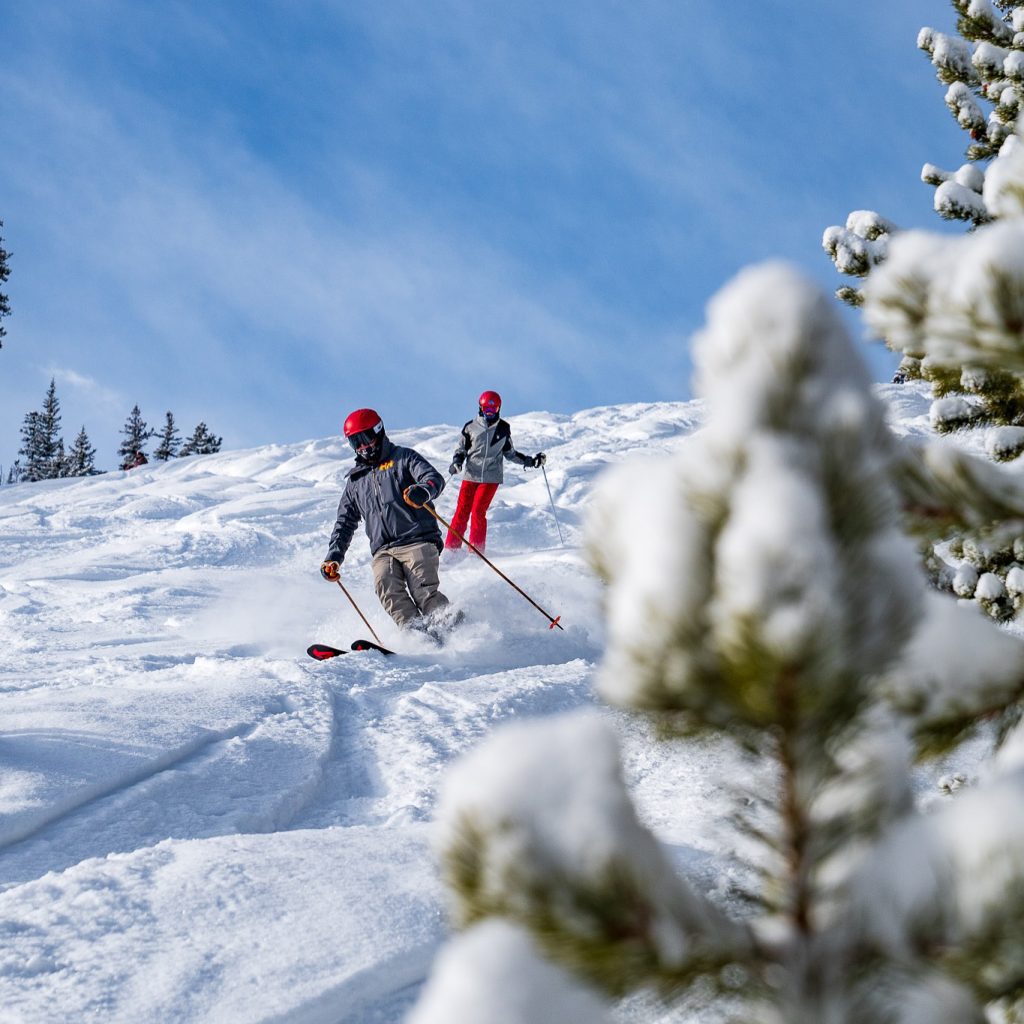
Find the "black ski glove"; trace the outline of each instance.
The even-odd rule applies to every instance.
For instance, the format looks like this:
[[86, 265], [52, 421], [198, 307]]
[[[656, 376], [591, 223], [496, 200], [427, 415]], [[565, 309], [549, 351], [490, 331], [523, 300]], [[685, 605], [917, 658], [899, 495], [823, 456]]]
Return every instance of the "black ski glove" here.
[[546, 454], [542, 452], [534, 456], [531, 463], [532, 468], [539, 468], [544, 466], [546, 462]]
[[431, 500], [432, 495], [430, 490], [426, 486], [419, 484], [413, 484], [404, 491], [403, 495], [407, 503], [415, 507], [421, 507]]
[[460, 460], [453, 460], [449, 467], [448, 474], [453, 476], [460, 472], [462, 467]]

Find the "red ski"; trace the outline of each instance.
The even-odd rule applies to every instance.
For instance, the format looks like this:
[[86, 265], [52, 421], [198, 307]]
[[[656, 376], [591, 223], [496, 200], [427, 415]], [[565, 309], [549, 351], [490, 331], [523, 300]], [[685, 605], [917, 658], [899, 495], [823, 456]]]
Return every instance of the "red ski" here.
[[314, 644], [307, 648], [307, 654], [311, 657], [317, 660], [326, 660], [350, 652], [323, 644]]
[[352, 642], [350, 646], [352, 651], [356, 652], [367, 651], [375, 651], [387, 656], [392, 656], [397, 653], [371, 641], [363, 639], [359, 639]]

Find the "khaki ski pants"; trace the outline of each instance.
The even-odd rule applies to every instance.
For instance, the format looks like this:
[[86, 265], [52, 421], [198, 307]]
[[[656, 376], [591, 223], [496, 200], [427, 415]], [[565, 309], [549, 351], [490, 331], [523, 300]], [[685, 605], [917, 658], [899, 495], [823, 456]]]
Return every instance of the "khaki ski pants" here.
[[383, 607], [400, 627], [407, 627], [422, 616], [428, 616], [448, 605], [448, 598], [439, 591], [439, 553], [434, 543], [422, 542], [381, 550], [375, 555], [372, 562], [376, 593]]

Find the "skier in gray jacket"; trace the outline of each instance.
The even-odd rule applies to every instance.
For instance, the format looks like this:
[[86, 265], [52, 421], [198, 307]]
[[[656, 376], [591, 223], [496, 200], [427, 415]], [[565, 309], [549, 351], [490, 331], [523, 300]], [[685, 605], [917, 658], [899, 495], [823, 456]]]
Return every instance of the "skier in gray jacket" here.
[[459, 445], [455, 451], [449, 471], [452, 475], [464, 470], [464, 475], [451, 525], [445, 541], [445, 549], [454, 551], [461, 547], [467, 523], [470, 527], [468, 542], [481, 551], [485, 548], [487, 527], [486, 512], [499, 486], [503, 481], [503, 460], [508, 459], [530, 469], [544, 465], [547, 456], [542, 452], [532, 457], [517, 451], [512, 441], [509, 424], [500, 417], [501, 397], [496, 391], [482, 392], [478, 401], [478, 416], [463, 426]]
[[349, 471], [321, 573], [329, 582], [339, 580], [339, 569], [361, 519], [364, 523], [371, 550], [375, 589], [384, 608], [400, 627], [417, 628], [434, 634], [434, 626], [446, 626], [444, 611], [450, 602], [439, 589], [439, 557], [442, 546], [437, 520], [422, 506], [438, 497], [444, 486], [444, 477], [415, 450], [393, 444], [386, 434], [380, 417], [373, 409], [359, 409], [345, 420], [344, 432], [356, 453], [356, 465]]

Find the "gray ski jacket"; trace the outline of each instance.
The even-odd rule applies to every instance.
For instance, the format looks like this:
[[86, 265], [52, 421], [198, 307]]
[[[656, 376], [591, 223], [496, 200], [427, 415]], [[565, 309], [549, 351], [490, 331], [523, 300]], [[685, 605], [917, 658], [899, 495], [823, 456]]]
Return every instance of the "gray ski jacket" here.
[[464, 468], [464, 478], [473, 482], [502, 484], [503, 480], [503, 459], [512, 460], [524, 466], [533, 464], [533, 458], [517, 451], [512, 442], [509, 424], [501, 417], [493, 424], [488, 425], [480, 415], [463, 425], [459, 447], [454, 454], [453, 461]]
[[395, 445], [389, 440], [385, 440], [379, 464], [370, 466], [357, 458], [355, 466], [349, 471], [345, 488], [339, 503], [336, 522], [330, 538], [328, 553], [324, 561], [343, 561], [359, 521], [363, 520], [372, 555], [385, 548], [421, 542], [433, 542], [440, 552], [443, 545], [437, 521], [426, 509], [412, 507], [403, 499], [403, 491], [416, 482], [431, 491], [432, 502], [444, 488], [444, 478], [427, 460], [413, 449]]

